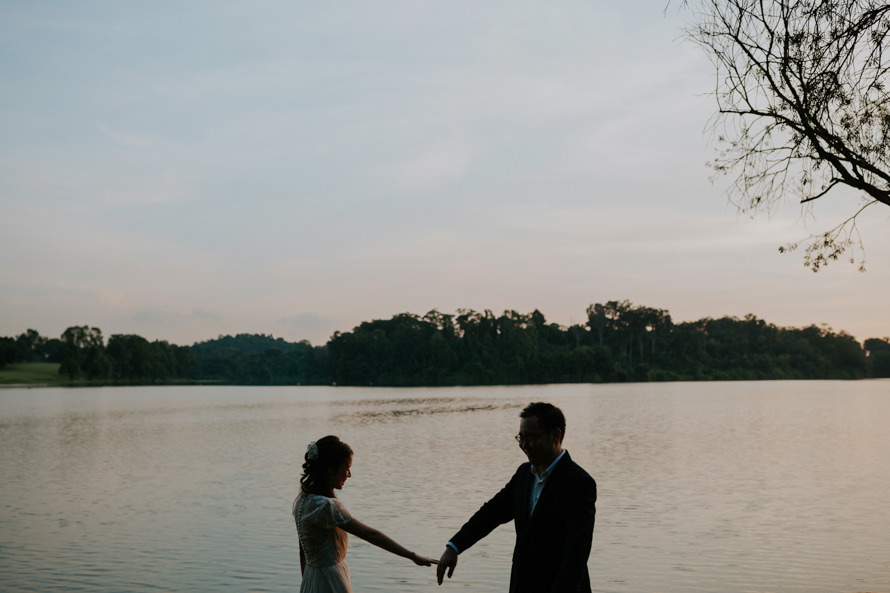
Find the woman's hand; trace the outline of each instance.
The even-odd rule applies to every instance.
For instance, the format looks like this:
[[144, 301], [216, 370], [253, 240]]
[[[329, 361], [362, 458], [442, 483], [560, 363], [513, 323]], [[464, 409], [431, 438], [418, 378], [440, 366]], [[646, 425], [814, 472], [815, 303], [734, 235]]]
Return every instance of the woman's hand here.
[[350, 517], [348, 521], [340, 526], [341, 529], [385, 550], [402, 557], [409, 559], [419, 566], [430, 566], [434, 564], [439, 564], [437, 560], [421, 556], [409, 550], [381, 532], [362, 523], [353, 517]]
[[416, 565], [423, 566], [430, 566], [436, 564], [438, 564], [438, 560], [432, 559], [433, 558], [424, 557], [412, 552], [410, 558]]

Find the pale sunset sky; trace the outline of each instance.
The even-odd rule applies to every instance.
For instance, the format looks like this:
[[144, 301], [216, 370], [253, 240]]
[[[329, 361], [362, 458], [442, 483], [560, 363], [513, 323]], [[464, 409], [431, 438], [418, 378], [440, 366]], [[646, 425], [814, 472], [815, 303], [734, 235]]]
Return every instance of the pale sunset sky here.
[[826, 325], [859, 338], [890, 336], [890, 208], [875, 205], [859, 220], [868, 272], [841, 261], [816, 274], [803, 267], [801, 253], [779, 255], [777, 247], [829, 228], [856, 208], [856, 195], [818, 201], [808, 217], [793, 200], [753, 219], [739, 215], [705, 165], [718, 146], [707, 126], [715, 108], [713, 67], [699, 48], [681, 39], [690, 12], [664, 0], [532, 2], [518, 1], [341, 1], [34, 2], [0, 0], [0, 336], [16, 336], [29, 328], [56, 338], [70, 325], [83, 325], [185, 345], [226, 334], [260, 333], [322, 345], [335, 332], [403, 312], [540, 310], [551, 323], [584, 323], [589, 304], [616, 299], [669, 310], [675, 322], [751, 313], [778, 326]]

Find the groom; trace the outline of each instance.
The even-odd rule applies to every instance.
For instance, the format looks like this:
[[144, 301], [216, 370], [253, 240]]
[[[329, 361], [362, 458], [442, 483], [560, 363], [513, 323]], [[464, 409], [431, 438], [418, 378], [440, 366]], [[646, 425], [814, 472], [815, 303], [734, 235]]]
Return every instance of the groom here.
[[437, 567], [437, 578], [440, 586], [446, 571], [450, 579], [457, 564], [458, 556], [487, 535], [498, 525], [514, 521], [516, 534], [509, 593], [591, 593], [587, 562], [590, 552], [595, 515], [596, 487], [594, 479], [572, 460], [562, 446], [565, 429], [564, 414], [552, 404], [539, 402], [528, 405], [520, 414], [520, 427], [516, 439], [530, 462], [521, 465], [503, 489], [481, 507], [449, 541]]

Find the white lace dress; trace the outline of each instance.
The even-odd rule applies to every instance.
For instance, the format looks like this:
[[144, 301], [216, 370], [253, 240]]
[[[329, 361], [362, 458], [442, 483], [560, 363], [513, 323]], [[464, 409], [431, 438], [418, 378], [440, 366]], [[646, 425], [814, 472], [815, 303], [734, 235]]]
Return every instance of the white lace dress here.
[[351, 520], [351, 516], [341, 502], [333, 498], [312, 494], [300, 494], [294, 505], [294, 515], [300, 543], [303, 550], [306, 562], [300, 590], [301, 593], [352, 593], [349, 571], [345, 561], [348, 539], [347, 533], [338, 527]]

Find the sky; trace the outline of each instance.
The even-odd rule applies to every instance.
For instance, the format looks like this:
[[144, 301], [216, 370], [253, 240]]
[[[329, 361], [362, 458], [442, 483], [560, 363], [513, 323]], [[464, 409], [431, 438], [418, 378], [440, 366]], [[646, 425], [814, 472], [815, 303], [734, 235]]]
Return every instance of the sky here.
[[889, 336], [890, 210], [878, 204], [859, 219], [868, 272], [840, 261], [815, 274], [803, 266], [801, 253], [779, 254], [778, 247], [832, 227], [856, 208], [859, 198], [851, 194], [817, 202], [808, 215], [792, 200], [754, 218], [739, 214], [705, 164], [719, 147], [709, 125], [715, 109], [713, 67], [700, 49], [682, 38], [691, 13], [666, 0], [599, 1], [341, 1], [40, 2], [0, 0], [0, 336], [15, 336], [30, 328], [54, 338], [72, 325], [98, 326], [104, 335], [129, 334], [186, 345], [228, 334], [257, 333], [319, 345], [365, 321], [436, 310], [541, 311], [549, 323], [585, 323], [587, 306], [616, 299], [668, 310], [675, 322], [751, 314], [781, 327], [825, 326], [860, 339]]

